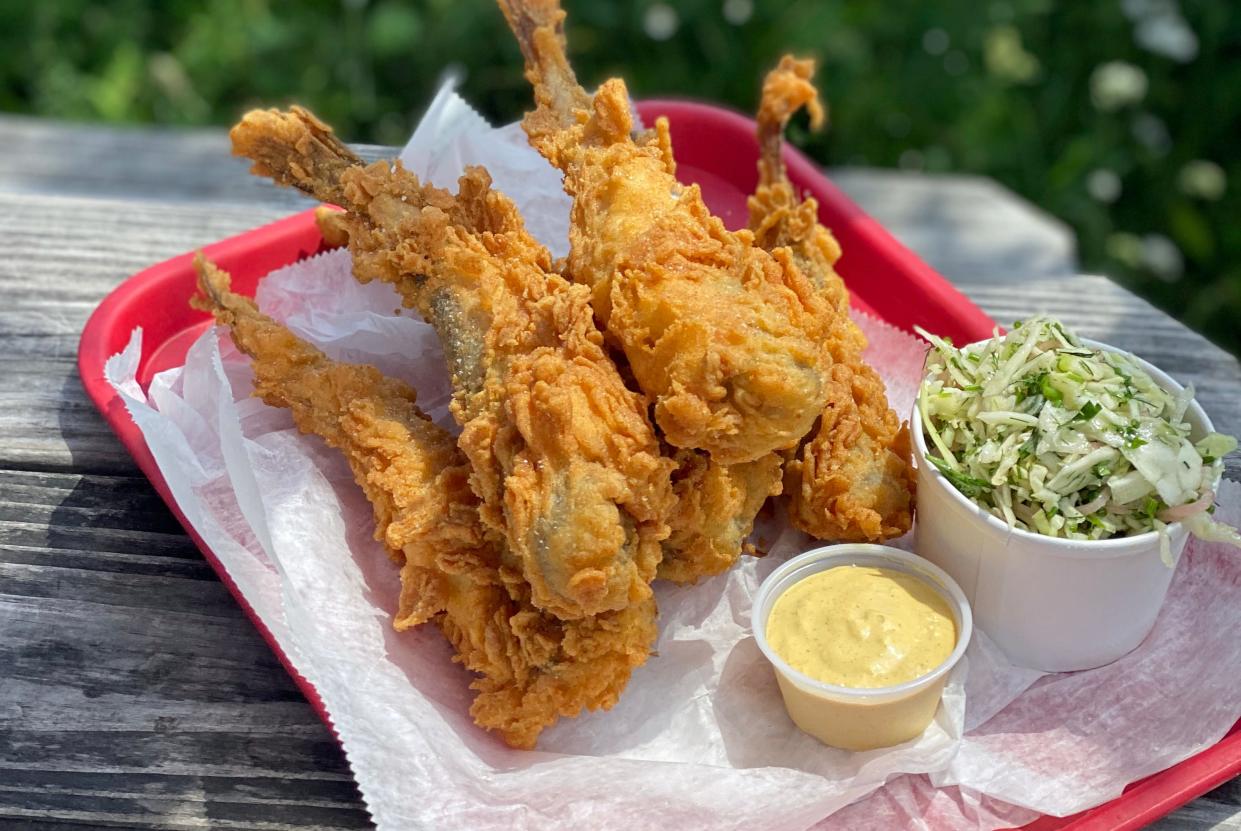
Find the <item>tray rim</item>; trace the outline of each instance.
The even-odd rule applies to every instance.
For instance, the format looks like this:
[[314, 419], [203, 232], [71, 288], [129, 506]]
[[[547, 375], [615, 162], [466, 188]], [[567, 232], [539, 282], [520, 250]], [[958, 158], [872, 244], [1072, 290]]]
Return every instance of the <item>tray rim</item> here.
[[[267, 224], [168, 259], [133, 274], [109, 293], [90, 316], [80, 338], [77, 361], [79, 377], [90, 399], [169, 509], [318, 715], [339, 742], [339, 738], [316, 688], [300, 673], [217, 556], [201, 537], [177, 504], [143, 436], [119, 395], [104, 378], [105, 362], [125, 346], [133, 330], [121, 332], [115, 328], [130, 304], [144, 302], [150, 294], [161, 295], [186, 274], [192, 275], [192, 260], [199, 249], [209, 257], [223, 249], [233, 256], [244, 256], [289, 240], [290, 236], [304, 237], [306, 223], [314, 224], [312, 209]], [[156, 344], [144, 342], [138, 372]], [[124, 337], [118, 348], [116, 337]]]
[[[322, 721], [339, 740], [318, 692], [299, 672], [214, 553], [199, 536], [175, 502], [142, 435], [102, 373], [107, 359], [124, 347], [133, 329], [122, 331], [132, 307], [154, 298], [185, 294], [176, 288], [192, 271], [193, 250], [151, 266], [125, 279], [103, 299], [86, 323], [79, 341], [77, 369], [88, 396], [268, 645]], [[1128, 786], [1118, 798], [1069, 817], [1044, 816], [1023, 827], [1032, 831], [1067, 829], [1074, 831], [1125, 831], [1140, 828], [1241, 773], [1241, 719], [1218, 743], [1170, 767]], [[923, 292], [960, 304], [966, 326], [991, 320], [957, 289], [864, 212], [809, 159], [791, 146], [785, 155], [790, 179], [819, 199], [822, 209], [856, 221], [851, 229]], [[202, 247], [206, 255], [223, 259], [283, 259], [269, 268], [297, 261], [325, 249], [313, 220], [313, 208]], [[676, 99], [655, 99], [638, 102], [639, 114], [650, 123], [658, 115], [667, 115], [672, 123], [709, 122], [714, 130], [727, 131], [744, 146], [746, 137], [755, 148], [753, 120], [746, 115], [715, 105]], [[145, 343], [138, 373], [152, 352], [160, 344]]]

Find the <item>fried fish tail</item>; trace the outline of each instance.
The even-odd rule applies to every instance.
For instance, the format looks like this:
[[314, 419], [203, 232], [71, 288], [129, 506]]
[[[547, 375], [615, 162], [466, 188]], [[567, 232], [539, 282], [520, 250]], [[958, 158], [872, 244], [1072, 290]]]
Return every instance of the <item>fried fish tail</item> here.
[[[515, 36], [526, 63], [525, 76], [534, 88], [537, 111], [525, 126], [537, 147], [541, 139], [575, 126], [578, 112], [590, 110], [591, 97], [579, 83], [567, 58], [564, 31], [565, 12], [561, 9], [557, 0], [499, 0], [499, 6]], [[550, 152], [553, 148], [549, 145], [545, 148]]]
[[256, 109], [246, 113], [240, 122], [229, 131], [234, 154], [248, 158], [253, 162], [251, 173], [271, 178], [279, 184], [296, 188], [322, 201], [349, 208], [349, 200], [341, 184], [344, 173], [351, 168], [361, 166], [362, 160], [336, 137], [330, 127], [304, 108], [295, 105], [286, 111]]
[[[816, 65], [812, 59], [798, 60], [787, 54], [764, 80], [761, 102], [756, 118], [760, 150], [758, 187], [748, 201], [749, 223], [757, 244], [768, 250], [789, 248], [796, 264], [843, 321], [831, 321], [826, 334], [829, 338], [862, 337], [848, 319], [849, 293], [833, 268], [841, 255], [841, 248], [831, 232], [818, 222], [818, 203], [812, 198], [800, 199], [788, 178], [783, 158], [784, 131], [790, 119], [803, 107], [809, 111], [812, 129], [823, 124], [825, 112], [812, 81]], [[863, 339], [857, 352], [866, 345]]]
[[771, 251], [785, 250], [825, 300], [825, 344], [832, 358], [827, 400], [816, 426], [785, 467], [785, 492], [788, 496], [790, 521], [798, 528], [818, 538], [848, 541], [877, 541], [904, 534], [912, 524], [914, 477], [910, 463], [908, 430], [889, 407], [882, 378], [862, 358], [867, 339], [849, 316], [849, 292], [834, 267], [842, 252], [831, 232], [818, 222], [818, 204], [812, 197], [801, 201], [787, 176], [782, 158], [783, 132], [788, 121], [802, 106], [809, 109], [813, 124], [822, 120], [822, 109], [812, 80], [815, 64], [785, 56], [766, 78], [757, 119], [761, 156], [759, 163], [760, 184], [749, 202], [750, 226], [758, 243]]
[[413, 390], [370, 367], [337, 363], [257, 310], [253, 302], [230, 292], [228, 275], [199, 256], [195, 262], [201, 294], [191, 302], [230, 328], [237, 347], [251, 358], [257, 394], [271, 405], [290, 409], [299, 430], [319, 436], [344, 454], [374, 510], [377, 537], [401, 566], [401, 596], [393, 625], [399, 630], [433, 619], [454, 647], [457, 661], [479, 676], [470, 685], [478, 692], [470, 712], [478, 725], [496, 731], [512, 747], [533, 748], [541, 731], [561, 717], [577, 716], [583, 709], [607, 709], [617, 701], [632, 672], [648, 658], [657, 635], [653, 597], [616, 612], [565, 622], [534, 607], [526, 583], [503, 566], [502, 545], [479, 520], [479, 501], [467, 484], [469, 465], [451, 436], [416, 409]]
[[812, 130], [820, 129], [825, 121], [826, 112], [812, 80], [816, 66], [812, 59], [799, 60], [790, 55], [785, 55], [777, 67], [768, 74], [764, 81], [760, 107], [756, 116], [757, 132], [760, 150], [759, 175], [759, 188], [787, 181], [783, 157], [784, 132], [792, 116], [803, 107], [807, 109]]

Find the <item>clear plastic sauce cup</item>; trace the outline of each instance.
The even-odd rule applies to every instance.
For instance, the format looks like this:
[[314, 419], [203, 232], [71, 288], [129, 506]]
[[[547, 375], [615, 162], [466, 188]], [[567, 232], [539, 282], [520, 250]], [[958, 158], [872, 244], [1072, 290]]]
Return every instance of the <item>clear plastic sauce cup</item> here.
[[[848, 750], [866, 750], [903, 743], [920, 735], [931, 722], [938, 707], [947, 675], [962, 657], [972, 635], [972, 614], [964, 594], [947, 573], [917, 555], [885, 546], [868, 544], [842, 544], [811, 550], [787, 561], [766, 578], [753, 600], [751, 623], [758, 646], [774, 667], [787, 712], [797, 727], [828, 745]], [[852, 688], [817, 681], [793, 668], [771, 648], [766, 637], [767, 622], [778, 598], [796, 583], [812, 575], [835, 567], [852, 565], [887, 569], [912, 575], [927, 584], [945, 600], [953, 614], [957, 641], [949, 657], [932, 671], [903, 684], [875, 688]]]

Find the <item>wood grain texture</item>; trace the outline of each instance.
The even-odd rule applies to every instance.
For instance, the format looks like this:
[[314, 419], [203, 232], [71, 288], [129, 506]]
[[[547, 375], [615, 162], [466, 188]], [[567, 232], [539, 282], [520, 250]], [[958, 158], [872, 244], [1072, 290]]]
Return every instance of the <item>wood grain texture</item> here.
[[[0, 828], [349, 829], [370, 827], [368, 817], [338, 746], [87, 400], [76, 375], [76, 340], [87, 317], [101, 298], [127, 276], [153, 263], [302, 209], [310, 201], [246, 175], [244, 163], [229, 157], [223, 130], [184, 131], [85, 127], [0, 116], [0, 247], [0, 567]], [[847, 170], [833, 175], [863, 206], [996, 318], [1005, 322], [1038, 310], [1057, 314], [1086, 334], [1135, 351], [1199, 387], [1200, 398], [1222, 429], [1241, 434], [1241, 370], [1233, 358], [1106, 279], [1075, 275], [1071, 234], [988, 180]], [[1167, 829], [1241, 828], [1241, 791], [1234, 781], [1175, 813], [1156, 827]], [[383, 148], [362, 148], [373, 159]]]

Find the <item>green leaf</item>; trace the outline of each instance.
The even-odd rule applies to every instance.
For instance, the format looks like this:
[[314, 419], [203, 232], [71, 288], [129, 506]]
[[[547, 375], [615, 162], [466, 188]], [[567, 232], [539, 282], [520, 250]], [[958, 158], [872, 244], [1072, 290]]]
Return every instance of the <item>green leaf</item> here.
[[932, 462], [957, 490], [971, 499], [975, 499], [984, 493], [988, 492], [993, 488], [989, 482], [952, 469], [944, 460], [928, 455], [928, 460]]
[[1087, 421], [1091, 419], [1102, 410], [1101, 405], [1095, 402], [1086, 402], [1080, 409], [1071, 421], [1077, 421], [1082, 420]]
[[1215, 247], [1214, 235], [1204, 215], [1195, 207], [1185, 201], [1176, 201], [1169, 206], [1169, 218], [1173, 237], [1188, 254], [1198, 260], [1209, 260], [1214, 253]]
[[417, 44], [422, 34], [422, 21], [416, 9], [404, 4], [392, 2], [384, 2], [375, 6], [369, 17], [366, 28], [367, 42], [373, 55], [383, 58], [399, 56], [407, 52]]

